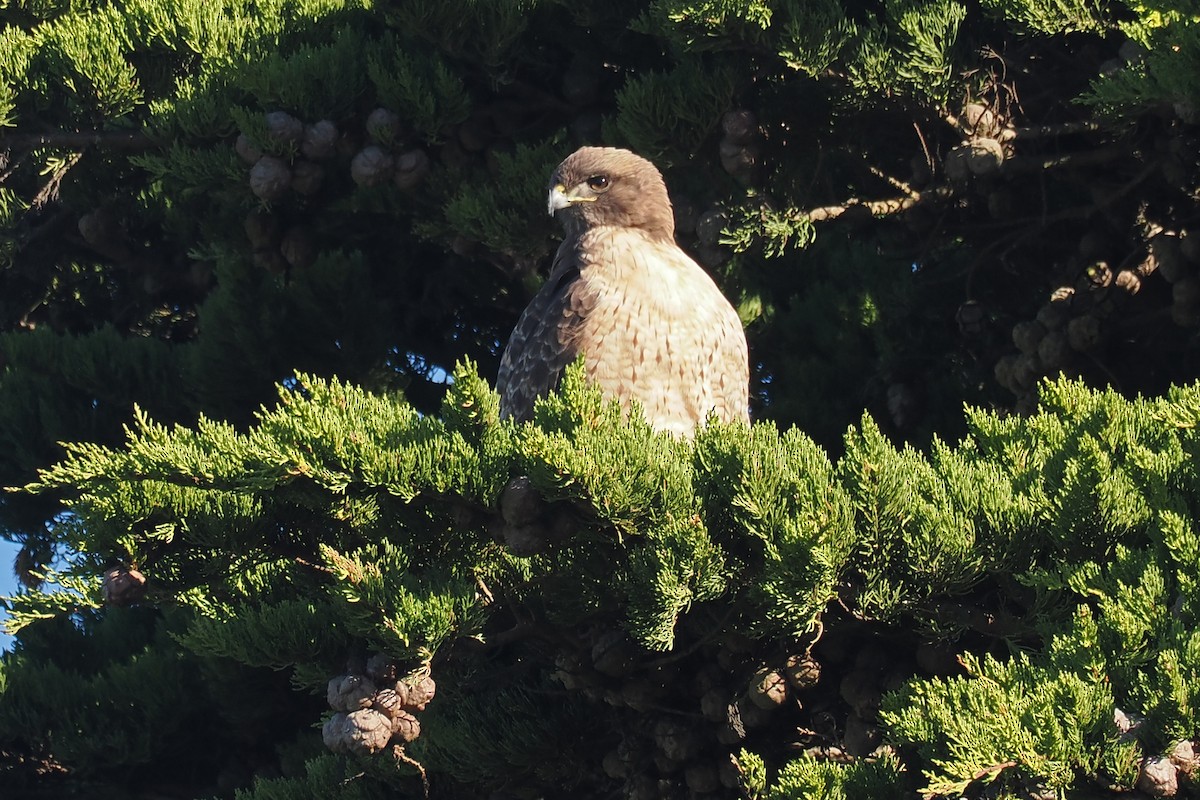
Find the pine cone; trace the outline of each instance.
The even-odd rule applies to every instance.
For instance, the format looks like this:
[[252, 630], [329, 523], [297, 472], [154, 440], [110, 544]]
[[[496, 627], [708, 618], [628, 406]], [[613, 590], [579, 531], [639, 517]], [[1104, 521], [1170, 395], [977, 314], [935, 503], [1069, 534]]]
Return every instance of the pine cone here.
[[1182, 240], [1176, 235], [1164, 232], [1153, 237], [1149, 243], [1149, 251], [1151, 256], [1157, 264], [1157, 270], [1169, 283], [1174, 283], [1191, 275], [1195, 267], [1185, 255], [1184, 250], [1184, 242], [1189, 242], [1187, 238]]
[[969, 300], [960, 305], [956, 313], [955, 319], [961, 333], [966, 336], [977, 336], [985, 330], [987, 321], [987, 314], [983, 305], [977, 301]]
[[959, 118], [960, 129], [965, 136], [972, 137], [995, 137], [1000, 131], [1000, 125], [996, 116], [991, 109], [981, 103], [969, 103], [964, 106], [962, 114]]
[[369, 145], [357, 153], [351, 161], [351, 175], [354, 182], [360, 186], [374, 186], [384, 183], [392, 176], [394, 169], [394, 160], [392, 156], [376, 145]]
[[336, 676], [327, 683], [327, 700], [330, 707], [335, 710], [348, 712], [368, 708], [373, 702], [377, 689], [374, 683], [367, 678], [360, 675], [349, 674]]
[[383, 653], [376, 653], [367, 659], [365, 666], [365, 670], [368, 676], [381, 685], [396, 682], [399, 677], [398, 664], [394, 659]]
[[755, 673], [747, 694], [750, 701], [763, 710], [775, 710], [787, 700], [787, 681], [778, 671], [762, 668]]
[[668, 758], [678, 762], [688, 762], [699, 750], [699, 745], [693, 728], [685, 723], [663, 718], [656, 723], [654, 729], [654, 737], [658, 750]]
[[311, 159], [324, 159], [332, 157], [336, 152], [338, 137], [338, 131], [334, 123], [328, 120], [320, 120], [305, 127], [300, 149], [304, 156]]
[[620, 698], [623, 705], [636, 711], [643, 712], [654, 706], [660, 700], [660, 692], [648, 681], [644, 679], [627, 680], [621, 687]]
[[311, 265], [316, 259], [316, 245], [311, 234], [306, 228], [299, 226], [292, 226], [284, 235], [280, 244], [280, 252], [289, 265], [295, 268], [303, 268]]
[[414, 675], [402, 679], [396, 682], [395, 691], [402, 699], [404, 709], [411, 711], [423, 711], [429, 702], [434, 698], [436, 691], [436, 682], [428, 675], [418, 676]]
[[541, 525], [528, 525], [526, 526], [504, 526], [502, 533], [502, 541], [512, 555], [519, 557], [530, 557], [545, 552], [548, 547], [545, 528]]
[[280, 111], [266, 113], [265, 118], [268, 136], [274, 141], [286, 147], [298, 147], [304, 135], [304, 124], [288, 113]]
[[742, 724], [746, 730], [752, 730], [766, 725], [772, 717], [772, 710], [761, 708], [748, 698], [743, 698], [736, 703], [738, 715]]
[[681, 194], [675, 194], [670, 197], [676, 233], [685, 236], [694, 233], [699, 214], [697, 206], [688, 196]]
[[1139, 714], [1133, 713], [1128, 713], [1118, 707], [1113, 714], [1114, 724], [1123, 741], [1130, 741], [1136, 738], [1141, 728], [1145, 722], [1145, 717]]
[[1105, 288], [1112, 284], [1115, 275], [1106, 260], [1098, 260], [1087, 267], [1085, 271], [1085, 275], [1088, 282], [1092, 288]]
[[1141, 288], [1141, 276], [1133, 270], [1126, 269], [1118, 272], [1114, 279], [1114, 286], [1131, 296], [1137, 294]]
[[978, 175], [989, 175], [999, 170], [1005, 159], [1005, 154], [1002, 146], [996, 139], [988, 138], [978, 138], [971, 141], [968, 146], [966, 164], [971, 173]]
[[1036, 320], [1028, 320], [1015, 324], [1012, 333], [1012, 339], [1017, 348], [1024, 353], [1036, 353], [1041, 342], [1047, 332], [1046, 327]]
[[283, 197], [290, 187], [292, 178], [291, 171], [286, 162], [279, 158], [272, 156], [262, 156], [251, 169], [249, 181], [252, 192], [263, 201], [269, 202]]
[[380, 107], [375, 109], [368, 115], [365, 125], [365, 129], [368, 136], [374, 142], [385, 145], [390, 145], [399, 137], [402, 131], [402, 126], [400, 118], [396, 113], [388, 109]]
[[727, 706], [725, 721], [717, 727], [716, 737], [721, 744], [734, 745], [745, 739], [747, 734], [747, 727], [742, 718], [742, 710], [740, 704], [732, 703]]
[[1015, 384], [1020, 390], [1027, 390], [1033, 387], [1041, 377], [1045, 374], [1043, 366], [1036, 352], [1031, 354], [1027, 353], [1019, 355], [1013, 363], [1012, 377]]
[[1065, 302], [1048, 302], [1041, 307], [1035, 318], [1049, 331], [1064, 329], [1070, 318]]
[[1200, 760], [1197, 756], [1193, 742], [1189, 740], [1184, 740], [1177, 743], [1172, 749], [1169, 757], [1180, 773], [1190, 779], [1200, 765]]
[[784, 674], [791, 686], [796, 689], [802, 689], [812, 687], [819, 681], [821, 673], [820, 664], [810, 656], [793, 655], [788, 659]]
[[324, 167], [311, 161], [299, 160], [292, 166], [292, 179], [291, 188], [299, 194], [310, 196], [316, 194], [322, 184], [325, 172]]
[[594, 667], [598, 672], [611, 677], [626, 677], [632, 672], [636, 663], [638, 654], [637, 648], [621, 630], [612, 630], [599, 635], [594, 642], [591, 652]]
[[401, 190], [410, 191], [416, 188], [424, 179], [430, 170], [431, 162], [429, 157], [424, 150], [414, 149], [401, 154], [397, 159], [394, 177], [394, 184]]
[[1181, 230], [1179, 236], [1179, 242], [1180, 250], [1185, 259], [1193, 265], [1200, 264], [1200, 235], [1193, 231]]
[[371, 707], [376, 710], [394, 720], [399, 713], [404, 712], [404, 697], [393, 689], [389, 689], [385, 688], [380, 690], [374, 695]]
[[403, 742], [408, 743], [414, 741], [420, 736], [421, 730], [420, 722], [415, 715], [401, 709], [395, 716], [391, 717], [391, 734]]
[[842, 743], [845, 752], [856, 757], [868, 756], [882, 742], [882, 733], [879, 728], [866, 722], [857, 713], [852, 713], [846, 718], [845, 731]]
[[964, 184], [971, 179], [972, 171], [968, 164], [970, 157], [970, 150], [968, 145], [960, 145], [950, 149], [943, 159], [943, 170], [951, 183], [958, 184]]
[[1200, 319], [1200, 277], [1187, 277], [1175, 283], [1172, 288], [1172, 316], [1176, 323], [1185, 327], [1195, 327], [1195, 320]]
[[1068, 342], [1073, 349], [1080, 352], [1086, 352], [1095, 348], [1100, 344], [1102, 338], [1101, 321], [1094, 315], [1089, 313], [1072, 319], [1067, 326]]
[[859, 668], [853, 670], [845, 675], [840, 683], [839, 690], [841, 697], [855, 710], [863, 716], [871, 716], [878, 707], [881, 696], [881, 676], [877, 670]]
[[711, 721], [718, 722], [726, 720], [728, 715], [729, 701], [728, 695], [721, 688], [715, 687], [705, 692], [700, 699], [700, 708], [702, 716]]
[[607, 752], [602, 759], [602, 769], [607, 776], [615, 780], [622, 780], [626, 778], [628, 774], [628, 766], [621, 757], [619, 750], [615, 749]]
[[239, 133], [235, 143], [235, 151], [242, 160], [248, 164], [253, 165], [264, 156], [262, 151], [245, 133]]
[[762, 138], [757, 116], [751, 111], [744, 109], [734, 109], [727, 112], [722, 116], [721, 125], [725, 141], [738, 145], [747, 145], [755, 142]]
[[368, 708], [347, 713], [343, 730], [345, 751], [353, 753], [371, 754], [381, 751], [388, 745], [393, 733], [392, 721], [382, 713]]
[[1153, 797], [1174, 797], [1178, 791], [1178, 774], [1176, 766], [1169, 759], [1162, 756], [1150, 756], [1143, 759], [1135, 786], [1139, 790]]
[[348, 721], [348, 715], [344, 712], [336, 712], [324, 724], [322, 728], [322, 738], [326, 747], [333, 752], [344, 752], [350, 735], [350, 727]]
[[1038, 359], [1049, 374], [1056, 374], [1070, 363], [1073, 353], [1065, 332], [1056, 330], [1048, 333], [1041, 341], [1038, 348]]
[[280, 226], [278, 218], [274, 215], [260, 210], [255, 210], [248, 213], [244, 220], [244, 228], [246, 235], [254, 250], [265, 249], [273, 249], [280, 240]]
[[692, 792], [701, 793], [710, 793], [717, 792], [721, 787], [717, 767], [710, 763], [697, 763], [693, 762], [686, 767], [684, 773], [685, 783]]
[[103, 590], [106, 603], [112, 606], [122, 607], [130, 605], [141, 599], [145, 595], [146, 579], [138, 570], [122, 566], [105, 569], [103, 584]]

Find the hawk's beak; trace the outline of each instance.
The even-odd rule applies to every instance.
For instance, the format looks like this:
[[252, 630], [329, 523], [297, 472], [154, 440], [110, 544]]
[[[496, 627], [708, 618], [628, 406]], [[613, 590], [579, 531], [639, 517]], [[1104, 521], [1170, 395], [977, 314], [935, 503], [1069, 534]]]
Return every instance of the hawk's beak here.
[[582, 183], [568, 190], [561, 184], [557, 184], [550, 190], [548, 200], [548, 212], [552, 217], [556, 211], [580, 203], [595, 202], [597, 198], [587, 192], [586, 184]]
[[562, 184], [557, 184], [549, 191], [548, 200], [548, 215], [553, 216], [556, 211], [566, 208], [572, 203], [571, 199], [567, 196], [565, 188]]

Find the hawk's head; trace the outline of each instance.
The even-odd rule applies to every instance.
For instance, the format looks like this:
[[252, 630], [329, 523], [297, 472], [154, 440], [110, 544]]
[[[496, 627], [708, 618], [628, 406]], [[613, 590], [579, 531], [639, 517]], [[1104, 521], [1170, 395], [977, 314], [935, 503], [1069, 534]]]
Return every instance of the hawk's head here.
[[656, 238], [673, 239], [674, 221], [671, 205], [663, 178], [651, 162], [627, 150], [613, 148], [583, 147], [565, 159], [551, 175], [548, 208], [551, 215], [561, 210], [568, 230], [602, 225], [639, 228]]

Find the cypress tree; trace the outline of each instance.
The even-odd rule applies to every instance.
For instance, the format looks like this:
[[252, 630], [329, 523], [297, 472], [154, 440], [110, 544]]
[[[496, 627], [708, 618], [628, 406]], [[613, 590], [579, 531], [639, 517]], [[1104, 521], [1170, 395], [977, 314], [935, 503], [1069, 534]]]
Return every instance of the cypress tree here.
[[[23, 592], [3, 600], [18, 644], [0, 659], [0, 776], [25, 796], [123, 793], [236, 798], [549, 796], [718, 797], [1060, 796], [1135, 789], [1155, 797], [1191, 793], [1200, 686], [1197, 391], [1196, 102], [1196, 3], [661, 0], [609, 3], [286, 0], [225, 4], [137, 0], [121, 3], [23, 2], [0, 10], [0, 478], [0, 534], [19, 544]], [[754, 426], [707, 425], [689, 442], [661, 435], [589, 389], [577, 368], [524, 426], [500, 420], [490, 381], [512, 322], [541, 283], [558, 234], [541, 208], [549, 170], [578, 144], [627, 146], [656, 161], [670, 185], [680, 241], [714, 276], [746, 322], [753, 360]]]

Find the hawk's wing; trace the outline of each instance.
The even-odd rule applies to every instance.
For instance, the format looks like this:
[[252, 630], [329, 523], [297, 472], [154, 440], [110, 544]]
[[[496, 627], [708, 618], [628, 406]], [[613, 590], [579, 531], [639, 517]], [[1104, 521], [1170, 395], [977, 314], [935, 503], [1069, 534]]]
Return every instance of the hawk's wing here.
[[580, 282], [580, 256], [576, 239], [563, 242], [557, 252], [549, 278], [522, 313], [502, 357], [495, 388], [500, 394], [500, 415], [522, 421], [531, 419], [535, 400], [557, 388], [564, 370], [579, 354], [577, 334], [583, 318], [587, 313], [585, 293], [578, 291]]

